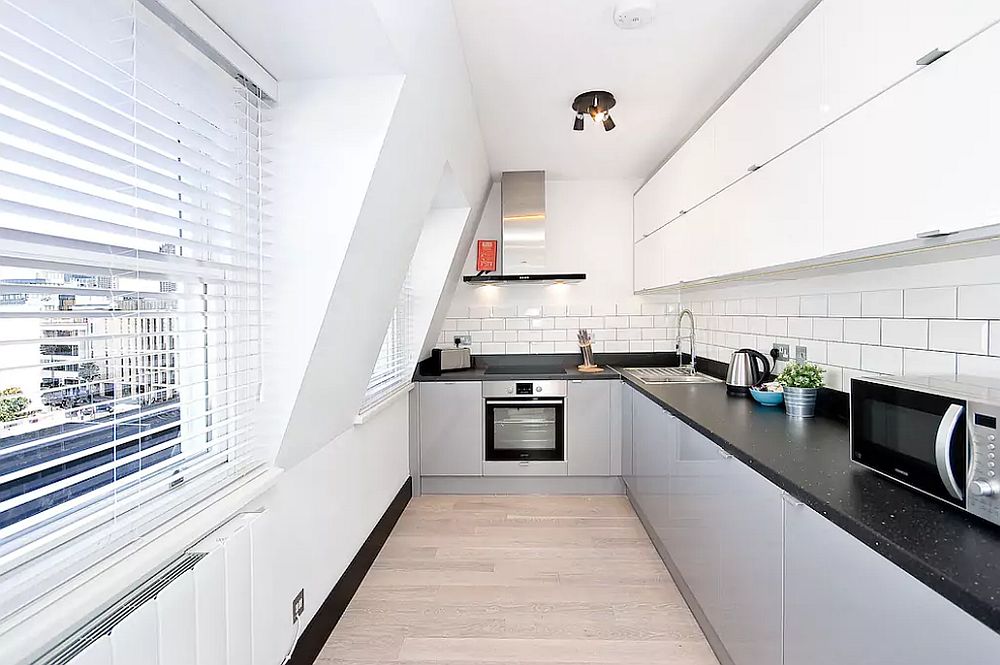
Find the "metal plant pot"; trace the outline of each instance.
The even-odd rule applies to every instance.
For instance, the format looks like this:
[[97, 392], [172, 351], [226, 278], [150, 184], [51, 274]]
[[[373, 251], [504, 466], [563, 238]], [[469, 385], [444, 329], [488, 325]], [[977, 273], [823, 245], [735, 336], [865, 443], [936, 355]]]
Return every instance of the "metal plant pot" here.
[[816, 400], [818, 389], [814, 388], [805, 388], [783, 387], [785, 410], [787, 415], [792, 417], [809, 418], [814, 416]]

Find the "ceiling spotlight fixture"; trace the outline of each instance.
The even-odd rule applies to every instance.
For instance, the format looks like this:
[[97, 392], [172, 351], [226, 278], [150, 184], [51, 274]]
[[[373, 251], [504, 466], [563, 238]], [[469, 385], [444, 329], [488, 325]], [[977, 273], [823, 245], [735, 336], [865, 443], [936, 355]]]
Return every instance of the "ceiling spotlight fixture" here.
[[589, 115], [595, 123], [600, 122], [604, 125], [605, 131], [610, 131], [616, 126], [608, 111], [616, 105], [616, 100], [611, 93], [604, 91], [589, 91], [576, 96], [571, 108], [576, 112], [573, 130], [578, 131], [584, 130], [584, 115]]

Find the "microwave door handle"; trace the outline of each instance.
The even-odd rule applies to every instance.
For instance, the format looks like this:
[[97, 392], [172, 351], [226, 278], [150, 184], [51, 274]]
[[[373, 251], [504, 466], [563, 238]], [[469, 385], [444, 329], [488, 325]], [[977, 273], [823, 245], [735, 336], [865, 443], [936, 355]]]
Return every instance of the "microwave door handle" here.
[[957, 404], [951, 404], [942, 419], [937, 431], [935, 445], [935, 457], [937, 469], [940, 477], [950, 495], [957, 500], [963, 500], [962, 490], [956, 482], [950, 460], [950, 447], [954, 432], [963, 413], [964, 407]]

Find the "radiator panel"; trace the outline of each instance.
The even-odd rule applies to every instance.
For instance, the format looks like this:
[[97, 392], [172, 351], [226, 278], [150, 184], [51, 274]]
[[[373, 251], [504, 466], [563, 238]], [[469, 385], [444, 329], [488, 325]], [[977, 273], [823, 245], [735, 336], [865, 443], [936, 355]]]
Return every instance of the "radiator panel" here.
[[195, 571], [187, 571], [162, 590], [156, 599], [157, 610], [159, 622], [159, 665], [197, 665], [197, 651], [196, 647], [197, 619], [195, 609]]
[[112, 665], [158, 665], [158, 615], [156, 602], [146, 602], [130, 614], [111, 630]]

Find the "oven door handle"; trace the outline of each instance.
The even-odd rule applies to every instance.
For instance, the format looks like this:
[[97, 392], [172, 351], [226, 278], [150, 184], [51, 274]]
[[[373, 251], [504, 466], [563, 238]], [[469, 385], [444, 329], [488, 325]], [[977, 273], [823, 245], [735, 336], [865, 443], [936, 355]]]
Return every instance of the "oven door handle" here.
[[935, 445], [935, 457], [937, 469], [940, 477], [950, 495], [957, 500], [963, 500], [963, 495], [961, 489], [955, 479], [950, 460], [950, 448], [955, 429], [965, 408], [958, 404], [951, 404], [944, 415], [937, 431]]
[[564, 405], [564, 400], [521, 400], [501, 399], [491, 400], [487, 399], [485, 403], [489, 406], [560, 406]]

